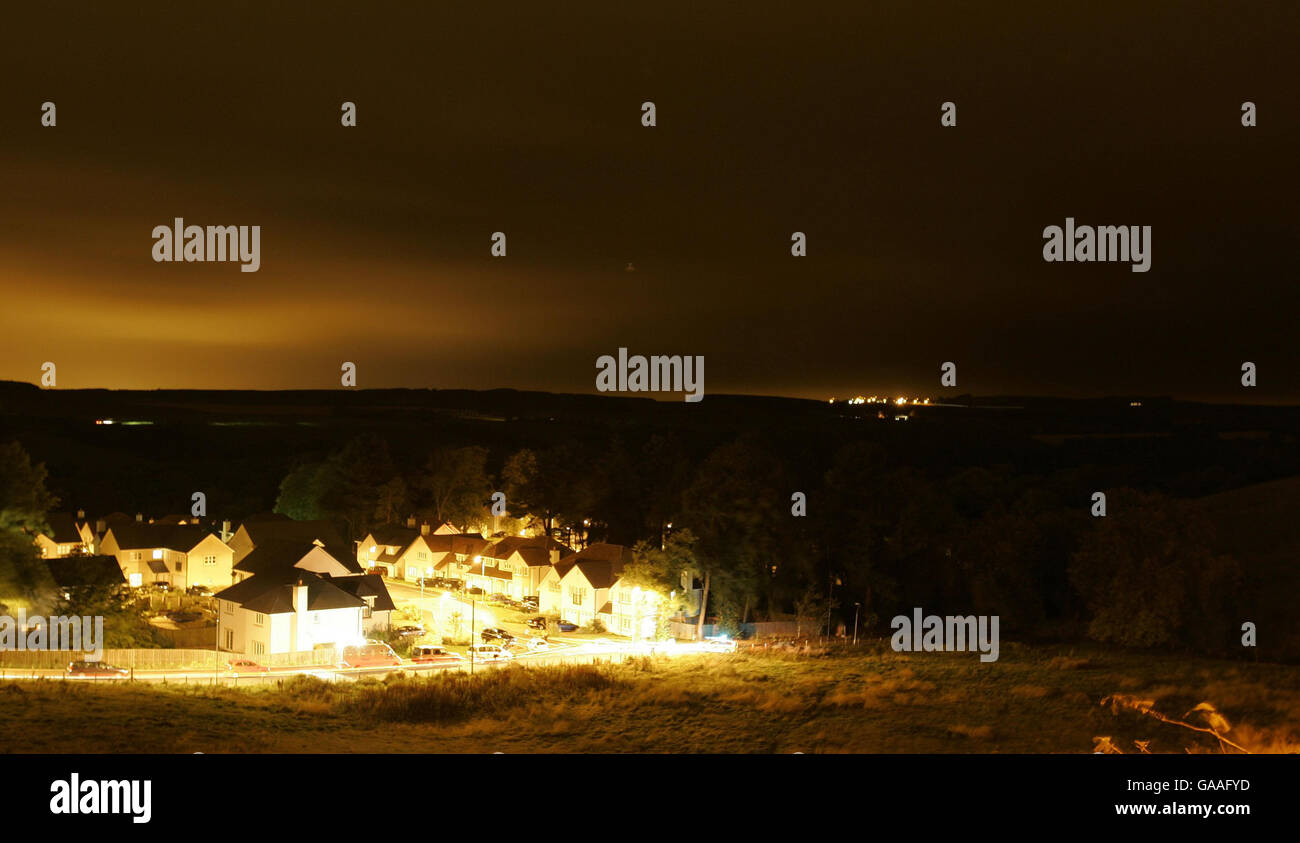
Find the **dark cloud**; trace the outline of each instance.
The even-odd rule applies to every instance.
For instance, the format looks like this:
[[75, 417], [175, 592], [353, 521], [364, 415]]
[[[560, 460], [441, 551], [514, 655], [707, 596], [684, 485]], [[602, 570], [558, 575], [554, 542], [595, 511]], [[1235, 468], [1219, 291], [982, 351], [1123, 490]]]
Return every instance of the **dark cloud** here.
[[[60, 362], [60, 386], [294, 387], [332, 385], [340, 360], [357, 360], [366, 386], [519, 387], [591, 392], [596, 356], [616, 350], [706, 355], [706, 389], [823, 397], [873, 391], [936, 393], [939, 362], [957, 361], [962, 391], [1079, 394], [1138, 392], [1234, 399], [1240, 360], [1261, 364], [1257, 400], [1294, 401], [1300, 394], [1300, 355], [1292, 338], [1296, 246], [1296, 11], [1285, 5], [1090, 4], [1068, 10], [1033, 4], [661, 4], [631, 2], [554, 8], [397, 3], [60, 6], [10, 13], [0, 121], [0, 263], [7, 302], [0, 320], [0, 377], [34, 380], [44, 359]], [[244, 275], [234, 265], [153, 264], [149, 230], [180, 215], [195, 223], [262, 225], [262, 271]], [[1045, 264], [1040, 258], [1041, 230], [1070, 216], [1087, 223], [1152, 225], [1153, 269], [1142, 275], [1120, 265]], [[337, 125], [342, 100], [358, 102], [359, 128]], [[39, 103], [58, 103], [58, 129], [38, 127]], [[939, 128], [939, 103], [958, 102], [958, 128]], [[509, 234], [509, 258], [488, 257], [490, 233]], [[1260, 126], [1240, 127], [1240, 102], [1258, 103]], [[788, 256], [794, 230], [809, 234], [809, 257]], [[659, 126], [641, 128], [639, 104], [656, 101]]]

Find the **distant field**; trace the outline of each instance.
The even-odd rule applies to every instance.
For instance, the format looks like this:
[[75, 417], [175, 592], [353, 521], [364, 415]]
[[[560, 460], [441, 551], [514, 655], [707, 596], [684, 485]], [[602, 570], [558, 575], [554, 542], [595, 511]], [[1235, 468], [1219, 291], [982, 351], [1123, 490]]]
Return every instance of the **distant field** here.
[[1102, 735], [1126, 753], [1141, 739], [1154, 752], [1217, 751], [1217, 741], [1135, 711], [1099, 705], [1103, 698], [1118, 693], [1153, 702], [1160, 713], [1180, 719], [1197, 704], [1210, 701], [1233, 726], [1227, 737], [1254, 752], [1300, 752], [1300, 666], [1226, 662], [1096, 648], [1027, 647], [1004, 643], [1000, 662], [985, 665], [974, 654], [896, 654], [886, 648], [805, 655], [766, 653], [645, 659], [621, 665], [527, 668], [515, 666], [472, 677], [460, 673], [426, 678], [334, 684], [303, 677], [265, 688], [229, 689], [190, 685], [81, 685], [59, 682], [0, 682], [0, 751], [22, 753], [418, 752], [767, 753], [815, 752], [948, 753], [1087, 753]]

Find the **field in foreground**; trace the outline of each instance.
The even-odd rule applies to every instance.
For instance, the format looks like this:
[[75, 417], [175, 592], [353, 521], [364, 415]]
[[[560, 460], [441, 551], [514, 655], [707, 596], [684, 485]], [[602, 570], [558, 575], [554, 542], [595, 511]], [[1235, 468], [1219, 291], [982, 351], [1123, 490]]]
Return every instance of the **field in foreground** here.
[[1213, 704], [1233, 728], [1225, 736], [1252, 752], [1300, 752], [1300, 666], [1224, 662], [1163, 654], [1074, 647], [1030, 647], [1004, 643], [1000, 661], [982, 665], [975, 654], [897, 654], [878, 644], [854, 652], [709, 655], [637, 660], [626, 664], [540, 668], [511, 667], [472, 677], [461, 674], [338, 684], [303, 677], [259, 688], [237, 689], [192, 685], [120, 685], [30, 681], [0, 683], [0, 751], [17, 753], [428, 752], [752, 753], [875, 752], [885, 753], [1094, 752], [1095, 739], [1104, 736], [1123, 752], [1137, 752], [1135, 741], [1149, 741], [1150, 752], [1219, 751], [1216, 738], [1162, 722], [1133, 708], [1100, 704], [1113, 694], [1152, 703], [1157, 711], [1177, 720], [1203, 701]]

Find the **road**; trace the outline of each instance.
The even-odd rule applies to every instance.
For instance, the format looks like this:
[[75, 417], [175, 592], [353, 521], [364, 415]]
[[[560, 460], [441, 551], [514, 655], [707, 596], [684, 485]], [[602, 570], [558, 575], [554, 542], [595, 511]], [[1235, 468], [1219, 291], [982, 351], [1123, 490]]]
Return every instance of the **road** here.
[[[523, 622], [529, 615], [509, 608], [474, 600], [437, 589], [421, 589], [406, 583], [385, 580], [395, 603], [418, 607], [426, 630], [451, 635], [456, 613], [460, 614], [461, 635], [469, 632], [472, 618], [474, 641], [483, 628], [496, 627], [504, 629], [524, 641], [539, 636]], [[473, 671], [495, 669], [508, 664], [531, 666], [620, 662], [635, 656], [655, 652], [676, 655], [711, 652], [707, 644], [695, 643], [654, 644], [586, 635], [552, 634], [548, 649], [516, 653], [513, 658], [494, 661], [475, 661]], [[325, 666], [272, 668], [265, 672], [233, 674], [226, 670], [135, 670], [130, 678], [135, 681], [161, 683], [244, 685], [271, 682], [299, 675], [315, 676], [330, 681], [348, 681], [397, 673], [419, 676], [446, 670], [471, 671], [470, 661], [466, 660], [456, 665], [428, 665], [405, 661], [399, 666], [356, 668]], [[0, 679], [60, 679], [77, 682], [113, 682], [124, 680], [107, 677], [70, 677], [62, 670], [0, 669]]]

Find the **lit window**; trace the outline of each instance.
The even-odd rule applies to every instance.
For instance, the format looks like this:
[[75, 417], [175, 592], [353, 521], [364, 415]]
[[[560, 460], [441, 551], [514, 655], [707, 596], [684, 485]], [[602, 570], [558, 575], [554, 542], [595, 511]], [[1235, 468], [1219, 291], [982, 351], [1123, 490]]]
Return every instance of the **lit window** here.
[[262, 613], [255, 613], [254, 623], [259, 626], [264, 625], [265, 617]]
[[162, 549], [156, 549], [152, 551], [152, 558], [156, 560], [162, 558]]

